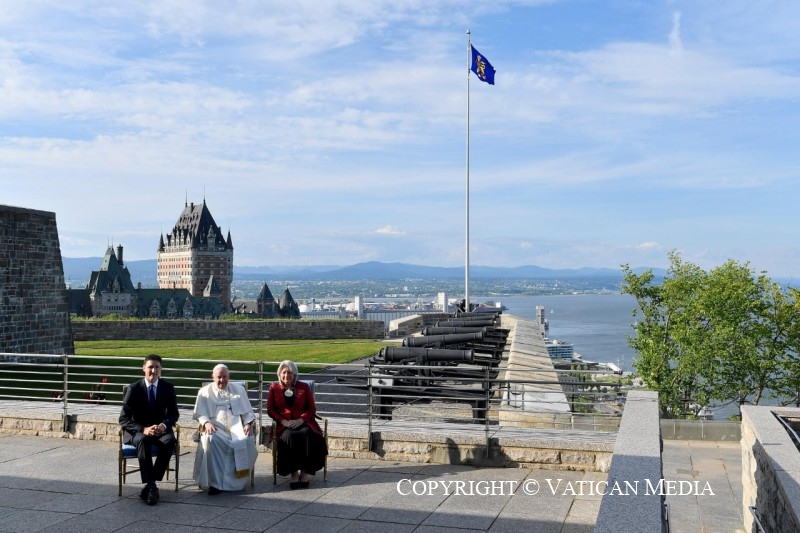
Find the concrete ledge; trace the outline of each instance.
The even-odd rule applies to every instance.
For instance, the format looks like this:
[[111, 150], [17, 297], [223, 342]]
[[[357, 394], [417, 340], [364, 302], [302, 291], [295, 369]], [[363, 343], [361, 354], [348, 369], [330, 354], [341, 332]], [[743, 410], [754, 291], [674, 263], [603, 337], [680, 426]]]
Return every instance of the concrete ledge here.
[[[502, 327], [509, 329], [509, 334], [507, 340], [508, 354], [506, 362], [499, 374], [500, 378], [524, 383], [503, 399], [504, 408], [499, 412], [499, 421], [503, 426], [569, 428], [573, 423], [573, 417], [569, 410], [567, 400], [547, 350], [539, 324], [532, 321], [520, 319], [511, 315], [501, 315]], [[511, 409], [511, 403], [522, 406], [517, 410]], [[536, 385], [526, 384], [525, 381], [539, 381]]]
[[[610, 466], [616, 436], [616, 432], [566, 431], [547, 429], [490, 427], [488, 437], [490, 445], [488, 455], [486, 448], [487, 434], [485, 428], [481, 425], [391, 421], [380, 421], [373, 425], [372, 450], [368, 450], [366, 421], [351, 421], [344, 423], [351, 437], [348, 450], [355, 450], [362, 454], [371, 453], [373, 458], [388, 460], [423, 463], [466, 464], [480, 466], [499, 466], [607, 472]], [[329, 420], [331, 440], [340, 437], [340, 426], [345, 419]], [[352, 423], [364, 423], [363, 432], [355, 436]], [[330, 446], [332, 455], [339, 456], [339, 447], [335, 444]], [[352, 445], [352, 438], [364, 440], [359, 446]]]
[[[596, 533], [660, 532], [664, 530], [664, 523], [662, 519], [664, 497], [656, 491], [648, 491], [647, 482], [655, 486], [662, 480], [661, 444], [658, 403], [658, 393], [650, 391], [631, 391], [627, 399], [615, 447], [608, 478], [608, 490], [602, 499], [595, 529]], [[629, 484], [638, 483], [636, 492], [629, 490]], [[615, 492], [617, 485], [622, 490]]]
[[[475, 424], [433, 423], [401, 421], [377, 421], [373, 422], [371, 444], [367, 419], [328, 418], [330, 456], [360, 459], [375, 459], [419, 463], [463, 464], [481, 466], [497, 466], [607, 472], [610, 466], [616, 436], [615, 432], [546, 429], [490, 426], [488, 435], [484, 426]], [[13, 401], [2, 401], [0, 405], [0, 432], [7, 433], [117, 442], [119, 406], [111, 405], [70, 406], [68, 428], [64, 430], [62, 405], [58, 403]], [[191, 439], [195, 426], [190, 410], [181, 410], [181, 445], [190, 449], [196, 445]], [[268, 431], [270, 422], [267, 417], [263, 422], [262, 432]], [[487, 436], [489, 444], [488, 455], [486, 447]]]

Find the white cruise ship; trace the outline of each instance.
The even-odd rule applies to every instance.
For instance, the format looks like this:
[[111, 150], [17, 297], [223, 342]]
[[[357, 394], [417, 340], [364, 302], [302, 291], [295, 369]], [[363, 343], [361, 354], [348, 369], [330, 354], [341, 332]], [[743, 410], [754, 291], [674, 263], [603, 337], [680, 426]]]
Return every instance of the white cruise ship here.
[[545, 343], [550, 359], [566, 359], [571, 360], [574, 356], [574, 344], [556, 339], [549, 339], [545, 338]]

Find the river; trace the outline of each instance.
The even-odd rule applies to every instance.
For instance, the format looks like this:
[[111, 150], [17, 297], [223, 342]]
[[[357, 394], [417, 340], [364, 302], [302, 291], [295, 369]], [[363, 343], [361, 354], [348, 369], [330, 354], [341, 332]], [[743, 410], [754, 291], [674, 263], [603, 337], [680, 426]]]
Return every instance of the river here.
[[[629, 295], [615, 294], [582, 294], [578, 295], [561, 295], [505, 297], [499, 300], [507, 307], [506, 313], [527, 319], [535, 319], [535, 306], [544, 306], [547, 319], [549, 323], [549, 338], [573, 343], [575, 352], [582, 355], [585, 360], [614, 364], [627, 371], [633, 371], [632, 363], [635, 352], [628, 344], [627, 336], [633, 334], [634, 319], [632, 312], [636, 305], [634, 299]], [[481, 302], [490, 298], [476, 297], [472, 301]]]

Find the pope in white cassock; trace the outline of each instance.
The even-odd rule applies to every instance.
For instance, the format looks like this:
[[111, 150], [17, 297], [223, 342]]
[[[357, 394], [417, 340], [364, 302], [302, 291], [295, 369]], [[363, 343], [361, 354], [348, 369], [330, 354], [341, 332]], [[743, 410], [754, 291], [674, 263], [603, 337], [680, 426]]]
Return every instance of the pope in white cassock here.
[[196, 452], [193, 476], [199, 487], [203, 489], [208, 488], [209, 495], [215, 495], [223, 491], [238, 491], [245, 488], [257, 458], [257, 450], [251, 424], [256, 418], [245, 389], [241, 386], [231, 382], [228, 368], [221, 364], [214, 367], [212, 376], [213, 382], [200, 389], [197, 396], [193, 418], [200, 423], [200, 440]]

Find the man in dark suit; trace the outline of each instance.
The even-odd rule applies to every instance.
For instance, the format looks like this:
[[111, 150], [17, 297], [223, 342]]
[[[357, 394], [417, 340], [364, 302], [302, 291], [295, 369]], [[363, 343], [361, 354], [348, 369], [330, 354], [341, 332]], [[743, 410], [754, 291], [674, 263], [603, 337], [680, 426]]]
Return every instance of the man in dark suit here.
[[[143, 368], [145, 378], [129, 386], [125, 395], [119, 420], [124, 432], [124, 442], [136, 446], [142, 482], [146, 483], [139, 496], [149, 505], [157, 504], [159, 497], [156, 481], [162, 480], [176, 445], [176, 441], [172, 428], [177, 423], [179, 416], [176, 393], [172, 384], [160, 378], [162, 367], [162, 357], [152, 354], [145, 358]], [[152, 446], [158, 447], [155, 464], [152, 460]]]

